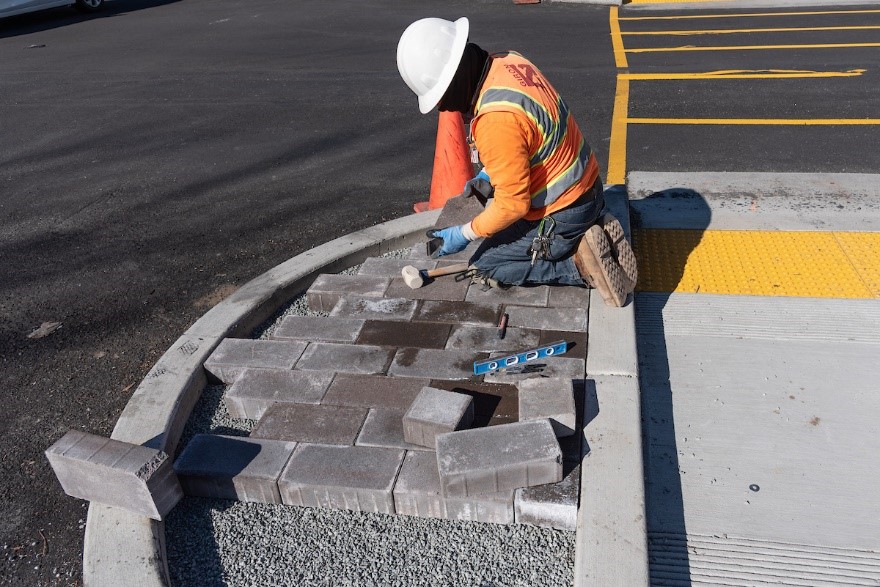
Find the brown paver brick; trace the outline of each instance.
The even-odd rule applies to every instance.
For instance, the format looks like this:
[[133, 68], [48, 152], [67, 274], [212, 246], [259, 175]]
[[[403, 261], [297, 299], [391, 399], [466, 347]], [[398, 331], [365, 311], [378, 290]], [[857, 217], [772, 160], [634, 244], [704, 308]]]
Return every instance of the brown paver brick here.
[[520, 422], [497, 426], [459, 431], [438, 435], [436, 447], [442, 492], [445, 497], [460, 497], [557, 482], [562, 479], [562, 455], [552, 427], [548, 420], [540, 421]]
[[405, 441], [403, 419], [405, 410], [397, 409], [370, 409], [361, 431], [354, 445], [425, 451], [433, 450], [433, 447], [429, 448]]
[[469, 197], [458, 196], [447, 199], [444, 204], [443, 209], [435, 224], [434, 228], [443, 228], [456, 225], [461, 225], [472, 220], [476, 216], [482, 212], [484, 208], [475, 197]]
[[547, 331], [542, 331], [539, 343], [539, 346], [545, 346], [562, 340], [567, 342], [568, 346], [565, 353], [556, 356], [560, 357], [577, 358], [586, 358], [588, 336], [586, 332], [581, 333], [566, 331], [555, 331], [549, 330]]
[[447, 350], [465, 350], [477, 352], [500, 352], [509, 353], [522, 351], [537, 347], [540, 339], [540, 331], [534, 330], [507, 327], [504, 339], [499, 338], [500, 329], [496, 326], [458, 325], [454, 326], [446, 345]]
[[429, 384], [429, 379], [361, 375], [337, 373], [323, 398], [322, 403], [339, 405], [358, 406], [373, 408], [386, 408], [406, 410], [424, 386]]
[[474, 414], [472, 398], [468, 395], [434, 388], [426, 386], [421, 391], [403, 416], [403, 423], [404, 439], [410, 443], [427, 447], [434, 449], [436, 435], [466, 428], [473, 422]]
[[[390, 278], [400, 277], [403, 267], [414, 264], [412, 259], [405, 259], [378, 257], [370, 257], [362, 264], [357, 273], [360, 275], [369, 275]], [[418, 269], [434, 269], [437, 265], [437, 260], [425, 260], [417, 264]]]
[[435, 452], [408, 452], [394, 488], [394, 497], [396, 513], [405, 515], [506, 524], [514, 523], [513, 499], [513, 490], [461, 498], [446, 498], [442, 496], [436, 456]]
[[451, 325], [439, 323], [424, 323], [402, 322], [367, 320], [357, 340], [357, 344], [362, 344], [393, 347], [412, 347], [444, 349], [451, 330]]
[[251, 432], [251, 437], [258, 438], [333, 445], [353, 445], [367, 414], [367, 409], [348, 406], [294, 404], [275, 404], [268, 409]]
[[340, 317], [385, 320], [391, 320], [408, 321], [412, 319], [418, 305], [418, 301], [402, 298], [387, 298], [375, 299], [353, 296], [348, 296], [340, 299], [330, 312], [330, 317]]
[[367, 374], [380, 374], [385, 372], [396, 350], [376, 346], [362, 345], [352, 345], [332, 343], [310, 343], [296, 364], [296, 370], [312, 370]]
[[575, 531], [577, 523], [577, 511], [579, 502], [581, 469], [580, 465], [569, 465], [564, 473], [563, 479], [557, 483], [517, 489], [514, 500], [516, 523], [520, 523], [569, 531]]
[[392, 491], [395, 480], [406, 451], [402, 450], [357, 446], [348, 447], [301, 444], [296, 449], [278, 482], [283, 504], [312, 507], [324, 507], [391, 514], [395, 512]]
[[508, 306], [505, 311], [509, 314], [508, 326], [512, 327], [541, 330], [547, 330], [581, 332], [586, 332], [588, 323], [587, 310], [582, 308], [547, 308], [516, 306]]
[[363, 325], [365, 320], [341, 318], [312, 316], [287, 316], [272, 334], [270, 339], [285, 340], [300, 340], [308, 342], [333, 342], [350, 343], [355, 341]]
[[420, 322], [441, 322], [455, 324], [482, 324], [497, 325], [499, 321], [501, 305], [497, 303], [480, 303], [424, 300], [412, 320]]
[[405, 348], [399, 349], [388, 371], [390, 375], [402, 377], [416, 377], [420, 378], [435, 377], [446, 379], [465, 379], [473, 377], [473, 362], [485, 357], [486, 353], [473, 353], [466, 351], [455, 351], [428, 349]]
[[567, 286], [550, 286], [548, 306], [554, 308], [571, 307], [589, 309], [590, 289], [585, 287]]
[[312, 310], [330, 312], [342, 296], [357, 295], [363, 297], [382, 297], [389, 284], [390, 279], [381, 277], [365, 275], [320, 274], [306, 292], [309, 306]]
[[464, 301], [470, 283], [470, 279], [457, 281], [453, 275], [438, 277], [415, 289], [408, 287], [402, 277], [392, 279], [387, 291], [386, 296], [412, 299]]
[[234, 418], [259, 419], [270, 406], [279, 402], [316, 404], [320, 402], [333, 379], [333, 372], [307, 371], [288, 371], [261, 369], [245, 369], [242, 374], [227, 391], [224, 398], [230, 416]]
[[221, 342], [204, 364], [204, 368], [210, 375], [226, 384], [230, 384], [239, 377], [245, 368], [288, 369], [292, 369], [306, 348], [306, 343], [299, 341], [280, 341], [227, 338]]
[[186, 495], [251, 502], [280, 504], [281, 500], [277, 485], [278, 478], [297, 444], [293, 442], [204, 434], [197, 434], [187, 445], [173, 465]]
[[[450, 255], [443, 256], [440, 260], [444, 262], [468, 262], [478, 248], [482, 240], [478, 240], [471, 243], [461, 252]], [[418, 243], [410, 249], [409, 258], [416, 261], [425, 260], [435, 260], [428, 256], [425, 243]], [[425, 241], [429, 240], [426, 237]]]
[[550, 286], [520, 286], [507, 289], [494, 288], [484, 291], [476, 284], [472, 284], [468, 291], [465, 300], [469, 302], [480, 303], [496, 303], [508, 305], [513, 305], [547, 307], [549, 292]]

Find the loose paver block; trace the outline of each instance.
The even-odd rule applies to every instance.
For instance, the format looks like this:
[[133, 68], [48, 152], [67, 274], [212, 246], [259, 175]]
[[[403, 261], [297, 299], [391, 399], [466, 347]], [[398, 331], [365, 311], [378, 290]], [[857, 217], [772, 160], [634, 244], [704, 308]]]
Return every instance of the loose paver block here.
[[278, 340], [300, 340], [310, 342], [333, 342], [350, 343], [355, 341], [365, 321], [357, 319], [351, 319], [316, 316], [287, 316], [272, 334], [270, 338]]
[[558, 482], [562, 479], [562, 454], [549, 420], [505, 424], [491, 427], [459, 431], [438, 435], [436, 443], [439, 473], [441, 481], [442, 492], [445, 497], [461, 497]]
[[424, 451], [433, 450], [433, 444], [430, 448], [410, 443], [405, 440], [403, 418], [405, 410], [401, 409], [370, 409], [366, 419], [354, 445], [404, 449]]
[[[586, 359], [580, 358], [558, 357], [550, 357], [544, 359], [536, 360], [514, 368], [499, 370], [485, 375], [485, 382], [510, 383], [515, 383], [522, 380], [535, 377], [557, 377], [575, 379], [584, 379]], [[496, 356], [503, 356], [503, 353], [498, 354], [492, 353]]]
[[304, 444], [297, 447], [279, 479], [279, 488], [283, 503], [288, 505], [345, 509], [365, 512], [394, 513], [393, 486], [406, 451], [397, 449], [351, 446], [346, 447]]
[[576, 410], [574, 394], [574, 383], [571, 379], [561, 378], [540, 378], [536, 377], [519, 381], [517, 385], [519, 392], [519, 421], [524, 421], [540, 419], [549, 419], [557, 437], [564, 437], [573, 435], [576, 430]]
[[[401, 277], [403, 268], [409, 265], [414, 265], [413, 260], [409, 259], [404, 259], [380, 257], [371, 257], [366, 259], [357, 272], [360, 275], [370, 275], [389, 278]], [[425, 260], [416, 264], [417, 268], [429, 270], [434, 268], [438, 265], [436, 260]]]
[[580, 465], [573, 465], [571, 471], [567, 472], [561, 481], [557, 483], [517, 489], [514, 502], [515, 506], [516, 523], [520, 523], [569, 531], [576, 531], [577, 517], [580, 489]]
[[434, 452], [411, 451], [407, 454], [393, 491], [396, 513], [404, 515], [505, 524], [514, 523], [513, 496], [514, 490], [509, 490], [460, 498], [442, 496], [436, 456]]
[[282, 369], [292, 369], [306, 348], [307, 343], [299, 341], [281, 341], [225, 338], [217, 347], [211, 355], [204, 363], [205, 370], [214, 377], [224, 383], [231, 384], [247, 368]]
[[477, 352], [503, 352], [510, 353], [522, 351], [539, 346], [540, 331], [507, 327], [503, 339], [499, 337], [500, 329], [496, 326], [461, 325], [453, 328], [446, 345], [447, 350], [467, 350]]
[[356, 439], [368, 411], [363, 408], [327, 405], [289, 404], [275, 404], [268, 409], [251, 432], [251, 437], [332, 445], [352, 445]]
[[544, 307], [548, 306], [549, 286], [517, 286], [506, 289], [494, 288], [484, 291], [476, 284], [472, 284], [466, 296], [465, 301], [476, 303], [496, 303], [510, 305], [535, 306]]
[[478, 303], [435, 300], [424, 300], [413, 318], [414, 322], [440, 322], [454, 324], [479, 324], [498, 325], [501, 305], [497, 303]]
[[505, 312], [509, 314], [508, 327], [547, 330], [581, 332], [587, 332], [587, 310], [583, 308], [546, 308], [519, 306], [507, 306]]
[[438, 434], [455, 431], [468, 427], [474, 420], [474, 409], [472, 400], [470, 396], [425, 386], [415, 399], [403, 417], [404, 439], [410, 443], [431, 448], [435, 448], [435, 439]]
[[[445, 262], [469, 262], [470, 259], [477, 250], [482, 241], [479, 239], [471, 243], [462, 251], [458, 253], [443, 256], [442, 259]], [[410, 249], [409, 259], [420, 262], [424, 260], [435, 260], [428, 256], [425, 243], [418, 243]]]
[[459, 381], [431, 380], [429, 386], [471, 396], [473, 401], [475, 416], [473, 427], [480, 427], [492, 424], [489, 420], [500, 421], [518, 421], [518, 389], [511, 384], [485, 383], [471, 380]]
[[456, 196], [446, 200], [434, 227], [438, 229], [456, 225], [460, 225], [468, 222], [483, 211], [484, 207], [475, 197]]
[[471, 280], [456, 280], [454, 275], [436, 277], [426, 282], [422, 287], [414, 289], [408, 286], [402, 277], [392, 279], [386, 294], [390, 297], [395, 297], [412, 299], [435, 300], [464, 301]]
[[405, 378], [337, 373], [322, 400], [323, 404], [358, 406], [373, 408], [390, 408], [405, 411], [424, 386], [429, 384], [429, 379]]
[[271, 405], [281, 402], [316, 404], [320, 402], [333, 378], [333, 372], [307, 371], [288, 371], [261, 369], [245, 369], [237, 380], [230, 386], [225, 395], [226, 406], [231, 418], [259, 419]]
[[320, 274], [307, 291], [307, 298], [309, 306], [312, 310], [330, 312], [342, 296], [352, 295], [381, 298], [387, 288], [390, 280], [388, 278], [364, 275], [354, 275]]
[[422, 348], [434, 348], [441, 349], [445, 347], [451, 328], [450, 324], [430, 323], [420, 323], [367, 320], [357, 340], [357, 344], [362, 344], [395, 347], [407, 347], [417, 344]]
[[139, 445], [119, 441], [76, 430], [71, 430], [44, 452], [64, 491], [70, 496], [121, 508], [157, 520], [162, 520], [184, 495], [172, 467], [172, 463], [167, 454], [158, 450]]
[[484, 358], [487, 354], [465, 351], [456, 351], [407, 348], [398, 350], [388, 371], [389, 375], [401, 377], [416, 377], [420, 378], [433, 377], [445, 379], [466, 379], [473, 376], [473, 362]]
[[204, 434], [197, 434], [187, 445], [174, 464], [174, 469], [179, 478], [185, 494], [195, 496], [253, 502], [280, 504], [281, 500], [277, 485], [278, 478], [297, 444], [293, 442]]
[[330, 317], [343, 317], [382, 320], [410, 321], [415, 313], [418, 301], [402, 298], [386, 298], [374, 299], [352, 296], [347, 296], [340, 299], [330, 312]]
[[396, 350], [367, 345], [351, 345], [332, 343], [310, 343], [296, 364], [296, 370], [317, 370], [331, 372], [340, 372], [364, 374], [380, 374], [385, 372]]

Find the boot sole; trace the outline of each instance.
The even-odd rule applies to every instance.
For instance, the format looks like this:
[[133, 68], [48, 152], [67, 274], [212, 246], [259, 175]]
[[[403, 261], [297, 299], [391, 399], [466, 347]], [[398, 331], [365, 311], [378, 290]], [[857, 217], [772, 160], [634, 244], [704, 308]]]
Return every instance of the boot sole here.
[[[613, 256], [609, 240], [602, 228], [594, 224], [585, 234], [578, 250], [578, 256], [583, 263], [592, 280], [594, 286], [599, 292], [606, 304], [617, 307], [621, 307], [625, 304], [628, 292], [629, 283], [622, 269]], [[588, 250], [584, 251], [580, 249], [585, 246]]]
[[638, 275], [637, 262], [634, 252], [629, 242], [626, 238], [621, 224], [614, 216], [609, 213], [602, 216], [599, 222], [607, 235], [611, 245], [611, 250], [629, 281], [631, 286], [630, 292], [633, 290], [637, 282]]

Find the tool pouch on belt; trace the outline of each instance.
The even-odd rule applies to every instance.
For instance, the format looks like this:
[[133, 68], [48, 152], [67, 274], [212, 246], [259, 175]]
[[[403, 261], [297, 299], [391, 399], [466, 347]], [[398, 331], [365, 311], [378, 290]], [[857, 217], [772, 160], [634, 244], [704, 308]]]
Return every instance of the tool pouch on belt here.
[[481, 178], [468, 184], [463, 194], [466, 197], [475, 197], [480, 204], [484, 207], [486, 206], [488, 199], [494, 197], [494, 188], [488, 180], [486, 180]]

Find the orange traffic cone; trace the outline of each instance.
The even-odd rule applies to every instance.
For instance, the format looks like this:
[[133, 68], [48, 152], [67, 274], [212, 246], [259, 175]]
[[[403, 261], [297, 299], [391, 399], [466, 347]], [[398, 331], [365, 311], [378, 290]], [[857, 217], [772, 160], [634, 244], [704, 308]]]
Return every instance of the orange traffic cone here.
[[430, 209], [442, 208], [447, 200], [462, 193], [465, 183], [473, 177], [473, 166], [470, 160], [463, 119], [459, 112], [447, 111], [440, 111], [439, 115], [432, 180], [429, 201], [417, 203], [413, 207], [416, 212], [420, 212]]

